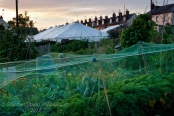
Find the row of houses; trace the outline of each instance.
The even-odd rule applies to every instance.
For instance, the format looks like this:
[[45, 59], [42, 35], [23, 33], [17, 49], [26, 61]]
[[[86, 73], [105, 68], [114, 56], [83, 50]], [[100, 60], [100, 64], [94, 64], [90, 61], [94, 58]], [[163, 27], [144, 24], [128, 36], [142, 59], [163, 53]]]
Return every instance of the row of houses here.
[[158, 6], [153, 3], [152, 5], [152, 9], [150, 10], [152, 10], [151, 14], [152, 16], [152, 20], [158, 25], [157, 29], [158, 31], [162, 29], [161, 28], [165, 25], [170, 24], [170, 25], [174, 25], [174, 4], [171, 4], [162, 6]]
[[[84, 21], [82, 20], [79, 22], [81, 23], [88, 26], [92, 27], [96, 29], [101, 30], [111, 26], [117, 25], [127, 24], [125, 25], [130, 26], [135, 18], [137, 17], [136, 13], [129, 14], [129, 10], [126, 10], [125, 14], [122, 14], [122, 13], [120, 10], [117, 16], [115, 13], [115, 11], [112, 15], [112, 17], [105, 16], [104, 18], [101, 16], [97, 18], [97, 16], [94, 16], [96, 17], [92, 20], [90, 17], [88, 20], [86, 18]], [[164, 25], [168, 24], [173, 25], [174, 25], [174, 4], [171, 4], [163, 6], [158, 6], [153, 3], [152, 4], [152, 9], [151, 7], [152, 12], [147, 12], [152, 14], [152, 19], [157, 25], [158, 23], [158, 30]], [[117, 27], [119, 26], [115, 26]]]
[[155, 6], [155, 4], [153, 4], [152, 7], [152, 20], [156, 22], [156, 24], [161, 25], [166, 25], [167, 24], [174, 25], [174, 4], [171, 4], [163, 6]]
[[117, 17], [116, 13], [115, 15], [115, 11], [112, 15], [112, 17], [105, 16], [104, 19], [101, 15], [98, 19], [96, 15], [93, 21], [92, 22], [91, 18], [89, 18], [88, 22], [86, 18], [84, 21], [82, 20], [79, 22], [81, 23], [88, 26], [92, 27], [99, 30], [104, 29], [110, 26], [116, 25], [127, 24], [129, 27], [132, 23], [133, 19], [137, 18], [136, 17], [136, 14], [135, 13], [131, 14], [130, 15], [128, 10], [127, 9], [125, 14], [122, 14], [122, 12], [119, 12]]

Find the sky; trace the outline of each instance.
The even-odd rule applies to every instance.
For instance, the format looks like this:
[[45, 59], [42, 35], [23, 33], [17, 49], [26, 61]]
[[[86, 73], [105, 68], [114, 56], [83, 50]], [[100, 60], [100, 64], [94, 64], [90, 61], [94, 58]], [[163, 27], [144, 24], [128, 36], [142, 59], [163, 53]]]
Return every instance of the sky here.
[[[34, 21], [35, 25], [39, 30], [64, 24], [67, 22], [70, 23], [78, 20], [82, 20], [91, 18], [93, 19], [96, 15], [97, 17], [101, 16], [105, 17], [106, 16], [111, 17], [113, 12], [115, 12], [117, 16], [119, 11], [119, 10], [123, 13], [124, 13], [124, 9], [128, 9], [130, 13], [141, 13], [148, 12], [150, 9], [150, 0], [18, 0], [19, 1], [18, 5], [19, 9], [19, 14], [24, 14], [24, 11], [28, 11], [28, 15], [30, 16], [30, 19]], [[4, 14], [3, 15], [4, 20], [7, 22], [16, 16], [16, 6], [15, 2], [16, 0], [0, 0], [0, 15]], [[158, 5], [162, 5], [164, 0], [154, 0], [154, 2], [158, 4]], [[174, 0], [168, 0], [168, 4], [174, 2]], [[4, 11], [1, 10], [4, 9]]]

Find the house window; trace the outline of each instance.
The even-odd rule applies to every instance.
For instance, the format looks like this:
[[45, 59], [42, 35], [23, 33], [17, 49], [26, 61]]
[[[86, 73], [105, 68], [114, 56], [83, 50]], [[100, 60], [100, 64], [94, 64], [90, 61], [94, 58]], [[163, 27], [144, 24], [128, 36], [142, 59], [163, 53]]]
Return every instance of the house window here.
[[159, 22], [159, 16], [156, 16], [156, 22]]

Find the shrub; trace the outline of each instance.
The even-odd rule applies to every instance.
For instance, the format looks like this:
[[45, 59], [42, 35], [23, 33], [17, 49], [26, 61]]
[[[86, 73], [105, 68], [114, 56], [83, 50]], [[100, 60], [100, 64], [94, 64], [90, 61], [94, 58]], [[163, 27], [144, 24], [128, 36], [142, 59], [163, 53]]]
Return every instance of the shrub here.
[[140, 14], [133, 22], [132, 24], [127, 30], [123, 31], [121, 39], [121, 43], [123, 46], [124, 47], [128, 47], [138, 43], [140, 41], [146, 42], [150, 42], [150, 39], [154, 32], [155, 32], [154, 28], [156, 25], [154, 21], [152, 21], [149, 14]]

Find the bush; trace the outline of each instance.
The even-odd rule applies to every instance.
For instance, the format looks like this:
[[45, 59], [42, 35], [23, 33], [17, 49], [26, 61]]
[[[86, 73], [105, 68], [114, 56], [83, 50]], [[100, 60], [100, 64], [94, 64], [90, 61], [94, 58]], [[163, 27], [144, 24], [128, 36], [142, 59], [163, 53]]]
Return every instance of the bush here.
[[75, 52], [79, 50], [88, 48], [88, 41], [73, 40], [68, 41], [70, 42], [63, 44], [59, 43], [55, 43], [57, 44], [51, 46], [51, 51], [54, 52]]
[[37, 52], [33, 44], [29, 44], [24, 42], [26, 38], [26, 35], [22, 33], [21, 33], [22, 31], [19, 27], [18, 30], [14, 29], [0, 30], [1, 35], [0, 44], [0, 62], [9, 62], [21, 60], [24, 60], [28, 58], [35, 58], [37, 56]]
[[121, 43], [123, 46], [124, 47], [128, 47], [138, 43], [140, 41], [146, 42], [150, 42], [150, 39], [154, 32], [157, 32], [154, 29], [155, 25], [156, 26], [155, 22], [151, 20], [151, 18], [149, 14], [140, 14], [133, 22], [132, 24], [127, 30], [123, 31], [121, 39]]

